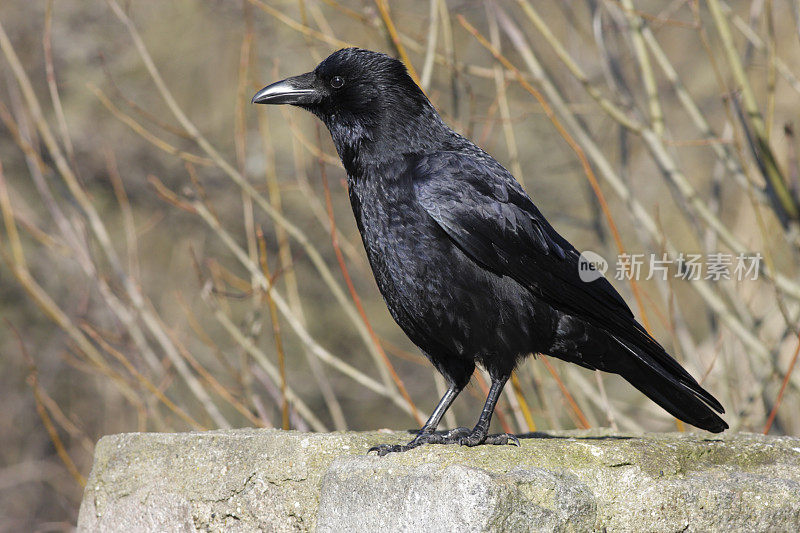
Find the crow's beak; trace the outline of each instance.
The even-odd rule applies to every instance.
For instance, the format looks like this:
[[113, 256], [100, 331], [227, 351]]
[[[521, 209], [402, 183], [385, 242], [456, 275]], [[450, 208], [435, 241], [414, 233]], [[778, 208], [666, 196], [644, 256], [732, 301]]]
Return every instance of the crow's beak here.
[[315, 86], [316, 77], [313, 72], [310, 72], [274, 83], [265, 87], [255, 94], [251, 102], [261, 104], [281, 104], [304, 105], [311, 105], [319, 102], [323, 95]]

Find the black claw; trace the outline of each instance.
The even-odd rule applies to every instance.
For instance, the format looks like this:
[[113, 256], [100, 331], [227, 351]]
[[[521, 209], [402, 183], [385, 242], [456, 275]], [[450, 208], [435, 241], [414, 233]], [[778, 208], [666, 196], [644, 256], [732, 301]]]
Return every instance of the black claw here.
[[385, 444], [381, 444], [370, 448], [367, 453], [376, 452], [379, 457], [383, 457], [389, 453], [406, 451], [412, 448], [412, 446], [397, 445]]
[[504, 433], [500, 434], [490, 435], [485, 438], [484, 444], [499, 445], [506, 445], [521, 446], [518, 438], [512, 434]]

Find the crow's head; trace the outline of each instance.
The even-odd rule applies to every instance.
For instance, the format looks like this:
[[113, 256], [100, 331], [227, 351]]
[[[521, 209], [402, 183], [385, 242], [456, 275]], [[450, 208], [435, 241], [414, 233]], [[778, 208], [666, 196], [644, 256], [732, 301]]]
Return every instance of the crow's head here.
[[311, 72], [276, 82], [259, 91], [252, 99], [252, 103], [275, 104], [289, 104], [302, 107], [325, 119], [335, 119], [342, 114], [352, 120], [362, 120], [370, 124], [382, 110], [399, 108], [405, 114], [430, 105], [423, 93], [412, 80], [401, 62], [387, 55], [358, 48], [345, 48], [333, 53], [323, 61]]
[[295, 105], [311, 111], [325, 123], [344, 162], [356, 155], [354, 151], [365, 151], [387, 153], [399, 142], [402, 147], [423, 140], [427, 134], [443, 123], [423, 92], [413, 81], [402, 62], [384, 54], [356, 48], [346, 48], [333, 53], [310, 72], [274, 83], [260, 90], [252, 99], [253, 103]]

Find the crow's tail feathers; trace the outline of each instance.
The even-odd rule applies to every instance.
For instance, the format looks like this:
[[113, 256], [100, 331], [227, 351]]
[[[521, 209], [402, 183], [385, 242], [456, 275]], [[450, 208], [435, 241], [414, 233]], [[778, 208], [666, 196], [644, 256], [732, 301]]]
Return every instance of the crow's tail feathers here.
[[675, 417], [694, 426], [717, 434], [728, 428], [728, 424], [716, 414], [725, 412], [723, 406], [708, 392], [657, 343], [649, 338], [644, 342], [635, 343], [612, 336], [619, 346], [621, 352], [615, 360], [615, 368], [609, 370], [620, 375], [640, 391]]

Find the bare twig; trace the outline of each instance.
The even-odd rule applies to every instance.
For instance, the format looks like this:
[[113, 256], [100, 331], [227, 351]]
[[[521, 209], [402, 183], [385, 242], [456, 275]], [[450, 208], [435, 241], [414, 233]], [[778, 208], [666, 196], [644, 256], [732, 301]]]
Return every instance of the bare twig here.
[[29, 371], [27, 382], [33, 391], [37, 412], [49, 435], [59, 457], [70, 474], [81, 487], [86, 486], [86, 479], [80, 472], [67, 451], [50, 416], [41, 399], [41, 391], [38, 379], [38, 370], [35, 362], [27, 351], [22, 337], [18, 331], [10, 322], [6, 321], [7, 326], [9, 327], [17, 338], [22, 353], [29, 365]]
[[[273, 299], [269, 291], [265, 291], [264, 295], [267, 301], [272, 326], [275, 345], [278, 356], [282, 402], [281, 408], [282, 416], [282, 428], [286, 430], [290, 429], [289, 424], [289, 406], [286, 392], [287, 388], [286, 376], [285, 357], [276, 307]], [[266, 278], [271, 279], [270, 269], [269, 271], [266, 244], [264, 237], [263, 232], [260, 227], [257, 232], [259, 252], [259, 262]]]
[[783, 398], [785, 390], [798, 359], [798, 355], [800, 354], [800, 338], [798, 338], [798, 342], [788, 368], [785, 374], [777, 397], [762, 432], [766, 435], [769, 431], [774, 421]]

